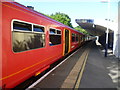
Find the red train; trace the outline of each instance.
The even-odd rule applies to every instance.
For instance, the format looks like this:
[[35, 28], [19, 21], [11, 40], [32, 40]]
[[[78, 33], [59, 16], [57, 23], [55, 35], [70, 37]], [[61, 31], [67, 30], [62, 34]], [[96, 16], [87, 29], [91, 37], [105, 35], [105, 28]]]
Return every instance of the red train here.
[[50, 67], [51, 64], [64, 56], [78, 47], [84, 42], [86, 37], [81, 33], [65, 25], [50, 18], [35, 11], [15, 2], [0, 2], [0, 7], [2, 7], [2, 16], [0, 17], [0, 21], [2, 21], [0, 25], [0, 36], [0, 42], [3, 44], [0, 44], [0, 58], [1, 58], [0, 62], [1, 67], [0, 68], [1, 77], [0, 78], [0, 87], [3, 88], [12, 88], [29, 78], [34, 75], [37, 75], [45, 70]]

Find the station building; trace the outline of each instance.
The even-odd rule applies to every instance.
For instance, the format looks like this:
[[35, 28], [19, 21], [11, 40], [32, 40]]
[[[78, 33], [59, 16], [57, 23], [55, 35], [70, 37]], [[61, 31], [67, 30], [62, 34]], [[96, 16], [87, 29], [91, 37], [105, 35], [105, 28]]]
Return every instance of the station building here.
[[[98, 40], [100, 44], [102, 44], [103, 47], [105, 47], [106, 43], [106, 33], [108, 27], [108, 48], [112, 50], [114, 55], [118, 58], [120, 58], [120, 46], [119, 48], [120, 42], [120, 30], [118, 28], [118, 24], [119, 23], [108, 20], [101, 20], [87, 19], [76, 19], [76, 23], [84, 29], [88, 31], [88, 33], [92, 34], [90, 35], [98, 36], [99, 38]], [[119, 19], [120, 21], [120, 18]]]

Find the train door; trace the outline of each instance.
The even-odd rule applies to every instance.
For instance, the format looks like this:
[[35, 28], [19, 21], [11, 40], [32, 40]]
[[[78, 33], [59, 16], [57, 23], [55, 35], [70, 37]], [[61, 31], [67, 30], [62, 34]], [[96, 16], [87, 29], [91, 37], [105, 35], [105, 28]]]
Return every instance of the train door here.
[[64, 55], [68, 53], [69, 53], [70, 49], [70, 31], [65, 29], [64, 37], [65, 41], [64, 49], [65, 47], [64, 51]]

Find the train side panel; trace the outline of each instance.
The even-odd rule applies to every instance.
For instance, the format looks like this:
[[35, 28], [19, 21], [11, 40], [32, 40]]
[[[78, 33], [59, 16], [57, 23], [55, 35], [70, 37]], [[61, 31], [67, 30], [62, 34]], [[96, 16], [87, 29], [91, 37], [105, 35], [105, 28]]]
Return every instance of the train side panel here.
[[78, 47], [84, 42], [83, 38], [83, 34], [76, 31], [47, 17], [43, 15], [33, 11], [19, 4], [12, 2], [13, 3], [3, 2], [2, 7], [2, 20], [2, 35], [3, 33], [2, 40], [2, 54], [3, 52], [2, 66], [3, 70], [2, 71], [2, 78], [0, 79], [2, 82], [2, 86], [6, 88], [12, 88], [19, 84], [25, 80], [38, 73], [40, 73], [46, 69], [54, 62], [65, 55], [74, 50]]
[[[4, 68], [3, 73], [3, 79], [2, 77], [3, 82], [3, 86], [11, 88], [15, 86], [21, 82], [35, 74], [37, 72], [46, 67], [47, 67], [57, 59], [61, 57], [62, 57], [62, 41], [61, 44], [49, 47], [49, 37], [48, 33], [50, 32], [46, 29], [48, 29], [46, 26], [52, 26], [50, 22], [42, 17], [38, 16], [34, 14], [30, 14], [30, 13], [20, 9], [14, 6], [4, 3], [3, 6], [3, 30], [2, 28], [3, 34], [3, 64]], [[36, 49], [25, 51], [17, 52], [13, 51], [13, 30], [12, 32], [13, 26], [13, 19], [16, 20], [20, 20], [28, 22], [39, 25], [41, 25], [45, 26], [45, 40], [44, 44], [45, 43], [44, 47]], [[21, 45], [20, 44], [19, 42], [17, 46]], [[54, 54], [50, 52], [55, 52], [55, 54]], [[18, 33], [17, 35], [19, 35]], [[14, 82], [11, 82], [12, 81]]]

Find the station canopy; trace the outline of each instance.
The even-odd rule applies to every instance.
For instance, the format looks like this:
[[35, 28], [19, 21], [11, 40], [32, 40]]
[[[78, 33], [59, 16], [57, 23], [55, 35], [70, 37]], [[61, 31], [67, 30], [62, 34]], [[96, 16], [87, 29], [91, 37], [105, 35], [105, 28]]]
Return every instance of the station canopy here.
[[87, 32], [95, 36], [100, 36], [106, 33], [107, 27], [109, 27], [109, 33], [112, 33], [117, 30], [117, 25], [116, 27], [117, 24], [113, 22], [106, 20], [101, 20], [87, 19], [77, 19], [75, 20], [77, 24], [87, 31], [89, 31]]

